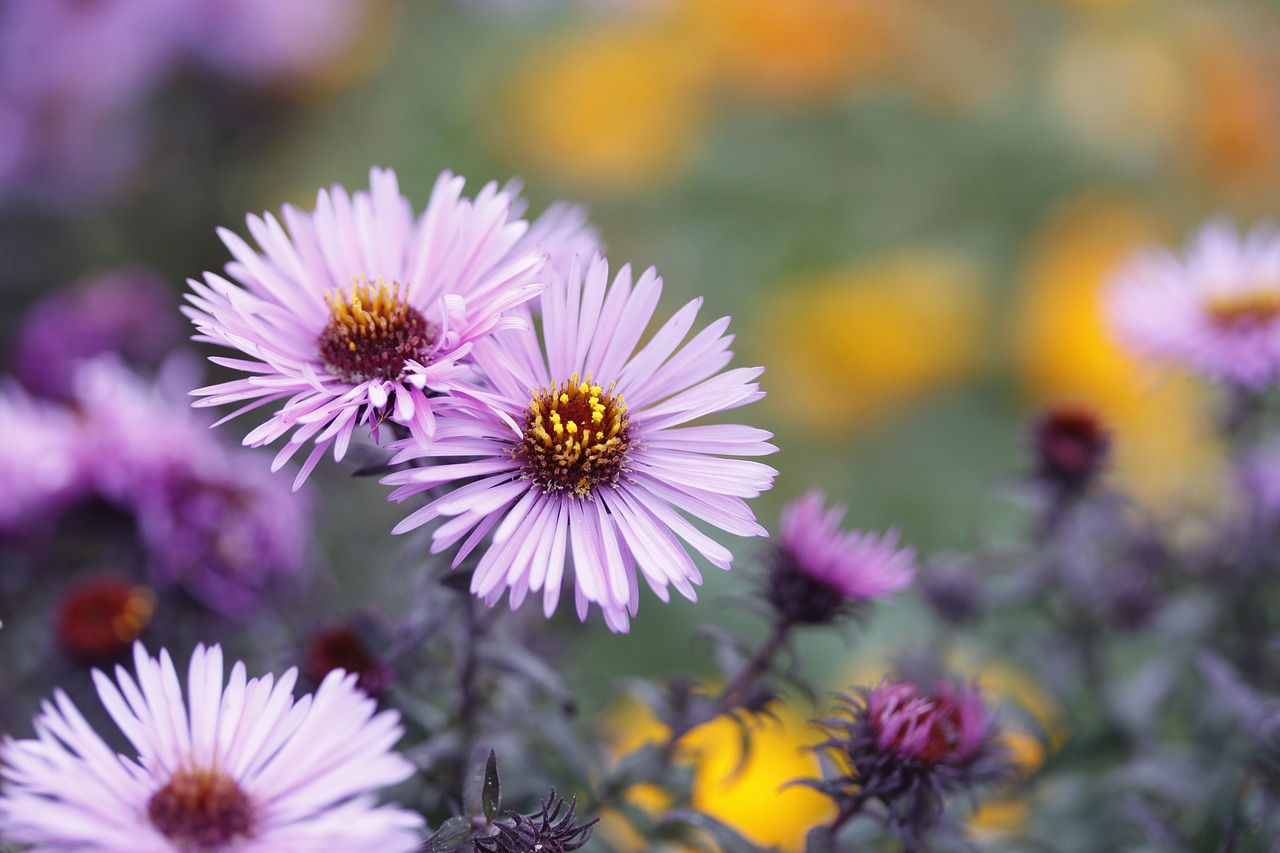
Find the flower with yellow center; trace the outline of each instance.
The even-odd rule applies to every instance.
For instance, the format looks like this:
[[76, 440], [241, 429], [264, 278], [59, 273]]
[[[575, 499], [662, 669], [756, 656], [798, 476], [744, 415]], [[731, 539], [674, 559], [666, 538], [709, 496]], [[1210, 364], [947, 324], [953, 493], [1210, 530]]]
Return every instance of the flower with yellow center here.
[[306, 444], [314, 445], [295, 483], [299, 486], [329, 448], [341, 460], [358, 424], [368, 425], [376, 439], [379, 426], [389, 420], [425, 442], [433, 434], [435, 402], [474, 370], [467, 364], [473, 344], [496, 331], [525, 325], [510, 312], [538, 292], [551, 269], [568, 263], [564, 256], [595, 248], [595, 236], [577, 209], [556, 206], [531, 226], [520, 218], [526, 204], [511, 190], [488, 184], [472, 199], [462, 197], [464, 180], [446, 172], [436, 182], [425, 210], [416, 216], [391, 171], [373, 169], [370, 190], [350, 195], [340, 186], [319, 193], [313, 214], [285, 205], [282, 223], [269, 214], [246, 219], [259, 250], [224, 228], [219, 232], [235, 259], [226, 270], [237, 283], [208, 272], [203, 282], [191, 281], [188, 312], [204, 340], [241, 351], [247, 358], [213, 360], [249, 376], [195, 390], [199, 406], [239, 405], [233, 416], [262, 405], [279, 404], [268, 420], [248, 433], [244, 443], [258, 447], [289, 435], [273, 466], [277, 469]]
[[644, 346], [638, 346], [656, 307], [662, 282], [651, 268], [633, 283], [629, 267], [621, 269], [610, 286], [608, 264], [599, 255], [584, 268], [577, 264], [540, 297], [541, 334], [511, 335], [476, 346], [475, 358], [490, 385], [449, 409], [435, 442], [401, 441], [397, 460], [432, 459], [437, 463], [399, 471], [384, 478], [398, 501], [432, 489], [434, 499], [401, 522], [394, 532], [403, 532], [442, 516], [448, 519], [433, 532], [434, 552], [460, 545], [455, 566], [493, 532], [472, 576], [471, 590], [492, 606], [509, 590], [511, 606], [517, 607], [529, 592], [542, 590], [544, 613], [554, 612], [571, 557], [575, 600], [581, 619], [595, 603], [613, 631], [625, 631], [638, 606], [640, 575], [664, 602], [671, 586], [691, 600], [702, 577], [686, 545], [723, 570], [731, 567], [731, 552], [691, 524], [684, 513], [737, 536], [765, 535], [745, 500], [771, 487], [775, 470], [743, 457], [770, 454], [769, 433], [743, 425], [689, 424], [692, 420], [759, 400], [758, 368], [723, 370], [730, 358], [725, 317], [680, 344], [692, 326], [700, 302], [689, 303], [659, 329]]

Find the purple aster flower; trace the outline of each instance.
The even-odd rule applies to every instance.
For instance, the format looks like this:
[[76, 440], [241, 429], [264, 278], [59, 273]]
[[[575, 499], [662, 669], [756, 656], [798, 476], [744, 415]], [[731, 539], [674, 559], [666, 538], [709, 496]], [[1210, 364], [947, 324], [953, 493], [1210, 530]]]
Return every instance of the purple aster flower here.
[[247, 680], [244, 663], [235, 663], [225, 683], [221, 648], [197, 646], [190, 663], [185, 699], [173, 662], [165, 650], [156, 660], [135, 644], [135, 677], [116, 667], [116, 683], [97, 670], [93, 675], [100, 700], [137, 755], [120, 755], [95, 731], [60, 689], [35, 720], [36, 739], [6, 740], [0, 750], [0, 835], [42, 853], [65, 850], [146, 853], [276, 853], [324, 850], [409, 851], [417, 844], [421, 816], [394, 806], [377, 805], [373, 793], [412, 776], [414, 766], [391, 749], [402, 733], [396, 711], [376, 712], [376, 702], [354, 687], [355, 676], [336, 672], [327, 677], [313, 696], [293, 697], [297, 671]]
[[80, 425], [71, 412], [56, 404], [33, 399], [15, 385], [0, 386], [0, 485], [0, 535], [20, 536], [50, 524], [61, 510], [89, 492], [89, 483], [82, 446]]
[[1145, 253], [1129, 263], [1110, 284], [1108, 310], [1119, 338], [1137, 352], [1157, 359], [1177, 363], [1216, 379], [1257, 389], [1271, 383], [1280, 375], [1280, 236], [1271, 225], [1260, 225], [1241, 237], [1227, 223], [1219, 221], [1204, 226], [1181, 259], [1167, 252]]
[[409, 515], [394, 531], [400, 533], [442, 516], [451, 519], [434, 530], [432, 550], [438, 552], [462, 542], [454, 562], [455, 567], [492, 531], [492, 540], [472, 575], [471, 590], [492, 606], [508, 588], [513, 609], [531, 592], [541, 590], [547, 616], [557, 607], [568, 553], [572, 555], [577, 612], [584, 620], [590, 604], [599, 605], [611, 630], [625, 631], [638, 606], [637, 568], [657, 595], [666, 602], [670, 584], [691, 600], [701, 577], [685, 546], [690, 546], [719, 568], [730, 569], [731, 552], [690, 524], [683, 512], [738, 536], [767, 536], [744, 501], [771, 487], [776, 471], [758, 462], [727, 457], [764, 455], [775, 451], [768, 432], [742, 425], [687, 425], [691, 420], [759, 400], [758, 367], [721, 371], [731, 359], [724, 317], [679, 346], [694, 323], [701, 299], [686, 304], [638, 351], [637, 346], [658, 302], [662, 282], [651, 267], [633, 285], [630, 267], [623, 266], [610, 287], [608, 263], [598, 255], [583, 272], [579, 264], [541, 296], [543, 348], [536, 334], [511, 335], [479, 344], [474, 354], [492, 391], [474, 393], [472, 402], [448, 413], [432, 446], [403, 441], [399, 461], [425, 457], [460, 459], [390, 474], [383, 482], [400, 487], [390, 497], [400, 501], [438, 486], [449, 486], [448, 492]]
[[825, 511], [823, 493], [812, 491], [783, 508], [778, 545], [770, 568], [768, 596], [770, 602], [784, 619], [792, 623], [815, 624], [829, 622], [851, 604], [885, 597], [906, 587], [914, 578], [915, 549], [898, 547], [899, 532], [895, 529], [883, 534], [839, 530], [847, 508], [840, 503]]
[[245, 617], [274, 580], [299, 576], [304, 566], [310, 525], [308, 502], [271, 476], [250, 452], [223, 445], [190, 408], [158, 386], [148, 386], [113, 359], [102, 359], [83, 364], [77, 376], [77, 403], [84, 416], [84, 446], [95, 461], [91, 472], [99, 493], [134, 515], [141, 542], [148, 556], [150, 581], [160, 589], [178, 586], [210, 608], [230, 617]]
[[833, 797], [841, 807], [841, 822], [855, 815], [867, 800], [878, 799], [889, 809], [885, 819], [892, 830], [917, 842], [936, 822], [944, 808], [946, 794], [1009, 776], [1011, 767], [998, 738], [998, 728], [984, 704], [979, 688], [941, 681], [931, 694], [910, 683], [885, 680], [873, 689], [857, 689], [852, 695], [842, 696], [833, 716], [820, 722], [830, 736], [818, 748], [836, 753], [839, 765], [849, 772], [814, 785]]
[[315, 213], [304, 213], [288, 205], [283, 208], [284, 227], [271, 214], [246, 219], [261, 253], [224, 228], [219, 232], [235, 259], [226, 269], [239, 285], [208, 272], [203, 283], [192, 281], [189, 314], [204, 340], [240, 350], [250, 358], [212, 358], [249, 376], [196, 390], [201, 407], [245, 403], [231, 417], [263, 405], [283, 403], [266, 422], [249, 432], [243, 443], [260, 447], [290, 433], [273, 466], [276, 470], [306, 443], [315, 444], [294, 485], [300, 485], [330, 445], [336, 460], [343, 458], [357, 423], [375, 429], [388, 417], [426, 444], [435, 429], [432, 392], [450, 389], [471, 370], [466, 359], [475, 343], [497, 330], [520, 326], [523, 321], [504, 313], [538, 293], [547, 254], [524, 241], [528, 225], [511, 214], [515, 196], [490, 183], [472, 201], [461, 197], [464, 180], [446, 172], [438, 179], [424, 214], [415, 217], [391, 170], [372, 170], [370, 191], [349, 196], [340, 186], [319, 193]]
[[36, 303], [24, 317], [14, 348], [14, 372], [33, 393], [54, 397], [70, 397], [76, 362], [106, 353], [115, 353], [133, 364], [155, 368], [183, 340], [174, 299], [162, 281], [145, 269], [122, 269], [77, 283], [72, 287], [55, 292]]

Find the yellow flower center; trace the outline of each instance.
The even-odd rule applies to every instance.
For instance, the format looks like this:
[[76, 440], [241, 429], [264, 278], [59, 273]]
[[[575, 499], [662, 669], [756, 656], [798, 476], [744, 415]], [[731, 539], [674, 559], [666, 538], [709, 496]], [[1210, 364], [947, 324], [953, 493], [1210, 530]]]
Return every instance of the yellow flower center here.
[[537, 483], [546, 492], [584, 497], [600, 485], [616, 485], [624, 470], [630, 445], [629, 420], [622, 396], [593, 382], [589, 373], [584, 381], [576, 374], [550, 390], [542, 389], [532, 399], [525, 421], [523, 438], [513, 452], [522, 465], [522, 474]]
[[1212, 324], [1221, 328], [1237, 328], [1243, 326], [1255, 326], [1267, 324], [1280, 317], [1280, 290], [1268, 289], [1247, 293], [1216, 296], [1211, 296], [1206, 299], [1204, 307]]
[[394, 380], [403, 376], [406, 363], [411, 360], [427, 363], [436, 331], [417, 309], [407, 303], [407, 294], [397, 282], [389, 288], [380, 279], [376, 286], [367, 282], [355, 282], [349, 293], [343, 289], [326, 292], [326, 300], [330, 309], [329, 322], [318, 340], [322, 362], [330, 373], [353, 384], [375, 379]]

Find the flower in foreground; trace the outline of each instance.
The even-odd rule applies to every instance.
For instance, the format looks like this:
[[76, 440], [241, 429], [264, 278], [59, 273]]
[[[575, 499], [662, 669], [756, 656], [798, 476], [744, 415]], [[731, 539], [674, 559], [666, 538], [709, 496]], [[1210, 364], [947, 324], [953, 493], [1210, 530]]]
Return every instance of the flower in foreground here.
[[685, 546], [690, 546], [719, 568], [730, 569], [732, 554], [691, 524], [682, 511], [738, 536], [766, 536], [745, 500], [771, 487], [776, 471], [758, 462], [724, 457], [757, 456], [774, 452], [769, 433], [745, 425], [685, 425], [698, 418], [759, 400], [758, 367], [722, 371], [731, 358], [724, 317], [679, 346], [694, 323], [701, 299], [686, 304], [640, 350], [636, 347], [655, 310], [662, 281], [651, 268], [633, 283], [630, 268], [623, 266], [610, 287], [607, 261], [598, 256], [584, 269], [579, 264], [541, 295], [542, 339], [532, 333], [481, 342], [473, 353], [491, 387], [447, 415], [430, 447], [409, 440], [397, 459], [460, 459], [391, 474], [382, 482], [399, 487], [390, 497], [398, 501], [443, 485], [449, 490], [399, 523], [400, 533], [442, 516], [450, 518], [433, 532], [434, 553], [460, 544], [455, 567], [492, 531], [492, 537], [471, 578], [471, 590], [492, 606], [509, 588], [511, 607], [517, 607], [529, 592], [541, 590], [547, 616], [557, 607], [568, 553], [572, 555], [577, 612], [584, 620], [591, 603], [600, 606], [610, 630], [625, 631], [638, 606], [637, 568], [657, 595], [666, 602], [671, 585], [692, 601], [701, 576]]
[[355, 676], [336, 672], [326, 678], [315, 694], [294, 700], [295, 671], [247, 680], [244, 664], [236, 662], [225, 685], [221, 648], [197, 646], [189, 670], [186, 700], [168, 652], [153, 660], [139, 643], [135, 648], [136, 680], [118, 666], [115, 683], [96, 670], [93, 677], [102, 703], [136, 752], [136, 759], [119, 755], [95, 732], [65, 694], [58, 690], [35, 721], [36, 739], [5, 741], [0, 752], [4, 790], [0, 798], [0, 835], [9, 840], [34, 845], [33, 851], [131, 851], [137, 853], [296, 853], [343, 850], [411, 851], [422, 819], [410, 811], [375, 803], [372, 792], [410, 777], [413, 765], [390, 749], [402, 734], [396, 712], [375, 713], [376, 702], [354, 688]]
[[[226, 270], [235, 283], [209, 272], [202, 283], [192, 280], [187, 311], [205, 341], [239, 350], [249, 357], [211, 359], [249, 376], [195, 390], [200, 406], [243, 405], [227, 418], [264, 405], [281, 404], [268, 420], [245, 436], [245, 445], [262, 446], [290, 434], [272, 466], [275, 471], [307, 442], [315, 443], [295, 482], [300, 485], [330, 446], [336, 460], [344, 456], [357, 423], [375, 430], [386, 418], [406, 427], [424, 443], [435, 430], [431, 392], [447, 390], [468, 369], [466, 359], [474, 343], [495, 331], [521, 324], [505, 312], [539, 292], [545, 261], [558, 250], [527, 238], [528, 225], [511, 211], [520, 201], [510, 192], [488, 183], [472, 201], [461, 196], [464, 180], [445, 171], [437, 181], [424, 213], [415, 216], [392, 171], [373, 169], [370, 190], [349, 195], [340, 185], [319, 193], [313, 214], [285, 205], [282, 224], [270, 214], [246, 219], [260, 252], [225, 228], [219, 232], [235, 259]], [[564, 229], [544, 228], [538, 232], [564, 238]]]
[[876, 799], [885, 804], [887, 825], [903, 837], [917, 840], [931, 829], [941, 815], [947, 794], [1007, 776], [1012, 771], [999, 739], [999, 731], [985, 706], [979, 687], [940, 682], [933, 692], [926, 692], [913, 683], [884, 680], [874, 688], [858, 690], [841, 698], [832, 716], [820, 722], [830, 736], [819, 748], [834, 753], [845, 773], [813, 786], [831, 795], [841, 809], [836, 826], [859, 812], [866, 801]]
[[800, 624], [820, 624], [830, 621], [851, 604], [885, 597], [906, 587], [914, 578], [915, 549], [898, 547], [899, 532], [895, 529], [883, 534], [839, 530], [847, 508], [839, 503], [824, 511], [822, 493], [813, 491], [783, 508], [778, 546], [771, 565], [768, 586], [768, 600], [785, 620]]
[[1212, 222], [1200, 231], [1182, 258], [1166, 252], [1143, 254], [1131, 261], [1111, 282], [1108, 306], [1112, 323], [1121, 341], [1134, 350], [1157, 359], [1177, 363], [1215, 379], [1256, 389], [1274, 382], [1280, 374], [1280, 236], [1272, 226], [1260, 225], [1241, 237], [1225, 222]]

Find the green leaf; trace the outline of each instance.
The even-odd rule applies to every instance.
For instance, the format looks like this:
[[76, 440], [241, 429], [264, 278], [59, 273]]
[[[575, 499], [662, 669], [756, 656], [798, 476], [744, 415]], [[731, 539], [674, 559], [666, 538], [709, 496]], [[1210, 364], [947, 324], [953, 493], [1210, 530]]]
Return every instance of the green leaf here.
[[496, 753], [493, 749], [490, 749], [485, 768], [482, 790], [482, 804], [485, 817], [491, 822], [497, 817], [501, 805], [500, 782], [497, 768]]
[[419, 853], [455, 853], [472, 835], [472, 825], [471, 820], [463, 816], [449, 818], [419, 849]]

